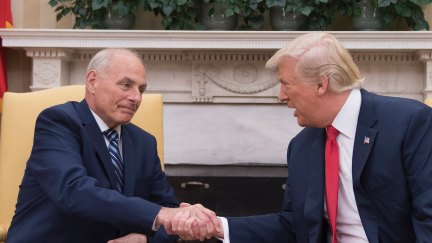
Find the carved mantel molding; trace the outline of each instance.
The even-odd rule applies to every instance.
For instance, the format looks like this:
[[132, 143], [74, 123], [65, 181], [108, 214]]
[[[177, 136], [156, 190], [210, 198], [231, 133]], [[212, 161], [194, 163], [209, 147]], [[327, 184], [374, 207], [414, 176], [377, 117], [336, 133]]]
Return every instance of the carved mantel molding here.
[[[306, 32], [246, 31], [164, 31], [142, 30], [122, 31], [108, 30], [9, 29], [0, 31], [4, 47], [24, 49], [33, 62], [32, 81], [31, 90], [37, 90], [72, 84], [83, 83], [82, 79], [86, 64], [97, 50], [110, 47], [132, 48], [141, 53], [147, 65], [150, 81], [150, 92], [163, 93], [165, 102], [180, 103], [277, 103], [277, 82], [273, 73], [264, 69], [264, 64], [274, 51], [282, 47], [287, 42]], [[368, 89], [376, 92], [409, 97], [420, 100], [432, 96], [432, 32], [424, 31], [410, 31], [398, 32], [330, 32], [349, 49], [368, 81]]]
[[[3, 45], [11, 47], [65, 48], [84, 49], [96, 49], [114, 47], [121, 47], [137, 49], [182, 49], [188, 49], [192, 50], [199, 49], [222, 50], [273, 50], [281, 48], [285, 43], [307, 32], [295, 31], [290, 32], [278, 31], [178, 31], [144, 30], [80, 30], [58, 29], [2, 29], [0, 33], [3, 39]], [[338, 32], [329, 32], [341, 41], [346, 48], [353, 50], [407, 50], [432, 49], [432, 33], [427, 31], [340, 31]]]

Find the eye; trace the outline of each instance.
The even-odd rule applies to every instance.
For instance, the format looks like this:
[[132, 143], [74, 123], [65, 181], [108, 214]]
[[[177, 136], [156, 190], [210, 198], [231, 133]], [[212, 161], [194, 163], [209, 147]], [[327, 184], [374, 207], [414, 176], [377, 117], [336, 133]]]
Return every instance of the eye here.
[[288, 89], [293, 86], [293, 83], [294, 85], [297, 81], [297, 79], [295, 78], [288, 78], [285, 80], [280, 80], [281, 84], [282, 85], [286, 88]]
[[128, 82], [122, 82], [121, 84], [120, 82], [120, 87], [124, 90], [128, 90], [130, 88], [131, 84]]
[[145, 92], [146, 88], [147, 87], [140, 87], [139, 90], [140, 93], [143, 94]]
[[281, 87], [288, 89], [291, 87], [291, 83], [289, 82], [284, 81], [280, 81]]

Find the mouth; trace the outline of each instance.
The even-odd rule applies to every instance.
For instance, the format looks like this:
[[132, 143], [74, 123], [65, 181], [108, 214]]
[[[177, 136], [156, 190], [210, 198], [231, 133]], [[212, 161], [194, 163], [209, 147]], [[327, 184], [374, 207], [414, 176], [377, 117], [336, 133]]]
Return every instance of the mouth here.
[[134, 114], [136, 112], [137, 108], [137, 106], [135, 105], [131, 106], [133, 105], [129, 106], [120, 106], [119, 108], [126, 112], [126, 113], [130, 114]]
[[137, 104], [131, 104], [131, 110], [135, 112], [136, 111], [138, 107]]

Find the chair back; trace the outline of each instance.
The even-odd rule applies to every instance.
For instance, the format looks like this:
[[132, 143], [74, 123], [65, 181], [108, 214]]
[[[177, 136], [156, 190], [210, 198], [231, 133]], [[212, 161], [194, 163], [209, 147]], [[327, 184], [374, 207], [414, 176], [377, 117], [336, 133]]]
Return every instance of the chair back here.
[[[20, 184], [23, 176], [26, 164], [32, 148], [36, 118], [42, 110], [51, 106], [69, 101], [81, 101], [84, 97], [85, 85], [71, 85], [46, 90], [26, 93], [19, 93], [5, 92], [3, 99], [3, 109], [1, 121], [0, 146], [0, 243], [5, 240], [6, 233], [14, 213]], [[158, 144], [158, 153], [163, 167], [163, 105], [161, 94], [144, 94], [142, 97], [142, 102], [132, 121], [136, 125], [147, 131], [156, 137]]]
[[424, 103], [432, 107], [432, 98], [429, 98], [425, 100]]

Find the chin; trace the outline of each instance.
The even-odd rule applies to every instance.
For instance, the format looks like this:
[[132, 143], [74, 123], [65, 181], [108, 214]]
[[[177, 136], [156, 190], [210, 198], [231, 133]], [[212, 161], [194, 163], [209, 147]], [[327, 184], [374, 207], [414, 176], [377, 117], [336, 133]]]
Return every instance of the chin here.
[[130, 123], [131, 119], [131, 117], [129, 118], [120, 119], [119, 122], [121, 125], [125, 125], [129, 123]]
[[301, 118], [297, 117], [297, 122], [300, 127], [306, 127], [307, 125]]
[[304, 121], [298, 119], [297, 122], [300, 127], [318, 127], [316, 126], [315, 126], [311, 124], [310, 124], [306, 121], [302, 120]]

